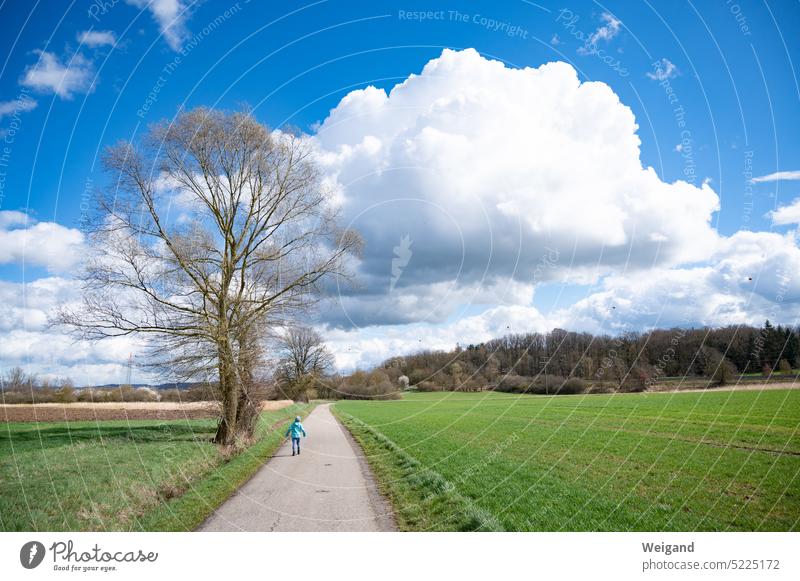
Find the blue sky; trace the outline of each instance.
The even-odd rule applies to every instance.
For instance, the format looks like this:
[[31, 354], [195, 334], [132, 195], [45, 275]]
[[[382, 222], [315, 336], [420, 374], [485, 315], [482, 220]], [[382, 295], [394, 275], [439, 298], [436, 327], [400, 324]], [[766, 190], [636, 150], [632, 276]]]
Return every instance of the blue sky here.
[[[683, 180], [700, 191], [704, 182], [718, 197], [718, 208], [686, 231], [674, 258], [663, 264], [644, 250], [636, 281], [626, 279], [630, 263], [613, 262], [589, 275], [578, 271], [597, 258], [583, 247], [576, 253], [562, 246], [560, 266], [536, 281], [492, 266], [489, 279], [454, 281], [455, 296], [396, 321], [368, 305], [387, 304], [375, 290], [348, 294], [339, 304], [345, 313], [315, 321], [327, 334], [343, 368], [366, 365], [423, 342], [438, 347], [484, 339], [503, 330], [540, 330], [557, 324], [607, 331], [664, 324], [724, 324], [756, 321], [768, 314], [796, 324], [794, 273], [769, 273], [769, 263], [793, 264], [798, 175], [752, 182], [747, 179], [800, 170], [800, 91], [796, 66], [800, 61], [800, 5], [796, 2], [523, 2], [200, 2], [127, 1], [4, 3], [0, 6], [0, 54], [0, 210], [6, 217], [0, 224], [0, 278], [6, 298], [5, 325], [0, 325], [0, 367], [23, 364], [40, 373], [81, 374], [88, 380], [112, 380], [133, 347], [66, 347], [45, 361], [34, 351], [57, 333], [42, 326], [43, 314], [58, 301], [75, 299], [69, 281], [80, 253], [79, 231], [87, 192], [108, 182], [97, 159], [104, 146], [141, 135], [148, 123], [174, 115], [179, 107], [209, 106], [232, 109], [247, 102], [260, 120], [274, 127], [293, 125], [313, 137], [346, 95], [369, 86], [389, 91], [453, 48], [457, 56], [438, 67], [458, 76], [458, 81], [436, 86], [445, 98], [472, 91], [468, 77], [498, 80], [481, 89], [501, 93], [509, 71], [560, 60], [574, 68], [580, 81], [602, 81], [635, 116], [642, 167], [652, 167], [664, 185]], [[449, 283], [430, 274], [441, 269], [448, 244], [437, 238], [421, 250], [424, 233], [419, 235], [400, 290], [420, 304], [424, 286]], [[697, 300], [719, 291], [721, 308], [687, 312], [673, 294], [652, 286], [653, 278], [691, 279], [708, 276], [692, 290]], [[391, 249], [405, 232], [402, 227], [382, 238], [380, 230], [366, 226], [367, 244], [375, 232], [376, 267], [363, 267], [368, 289], [384, 267], [389, 277]], [[324, 150], [335, 153], [349, 138], [334, 130], [319, 138]], [[514, 279], [522, 285], [512, 300], [484, 292], [486, 286], [505, 287]], [[611, 322], [606, 315], [610, 303], [632, 305], [628, 319]], [[541, 106], [536, 91], [519, 95], [520, 116]], [[731, 278], [755, 278], [751, 291], [730, 290]], [[364, 195], [341, 184], [354, 209], [363, 208]], [[742, 258], [755, 246], [762, 249], [759, 271]], [[508, 126], [521, 151], [543, 145], [517, 134]], [[529, 273], [543, 252], [522, 252]], [[746, 240], [741, 232], [779, 233], [780, 237]], [[355, 170], [340, 159], [331, 166], [340, 177]], [[588, 119], [584, 126], [597, 138], [603, 120]], [[688, 258], [692, 246], [713, 245], [720, 247]], [[484, 64], [496, 60], [505, 65], [498, 78]], [[400, 185], [383, 176], [377, 186], [390, 190]], [[395, 215], [416, 213], [411, 204], [400, 204]], [[366, 128], [346, 125], [350, 135], [366, 136]], [[50, 260], [36, 253], [64, 253], [63, 259]], [[558, 196], [539, 189], [523, 196]], [[703, 238], [706, 223], [719, 238]], [[680, 205], [689, 213], [711, 207]], [[507, 191], [521, 191], [522, 175]], [[475, 49], [480, 59], [471, 59], [463, 49]], [[378, 135], [385, 146], [397, 136]], [[522, 155], [517, 165], [537, 162]], [[530, 248], [544, 240], [532, 235]], [[23, 239], [27, 249], [13, 250]]]

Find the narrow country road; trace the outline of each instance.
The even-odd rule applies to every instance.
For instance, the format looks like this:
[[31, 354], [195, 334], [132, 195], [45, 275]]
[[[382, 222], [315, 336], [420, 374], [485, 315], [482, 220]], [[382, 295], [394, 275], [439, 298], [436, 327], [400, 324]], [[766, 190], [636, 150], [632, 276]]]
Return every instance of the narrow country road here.
[[199, 531], [381, 531], [396, 530], [389, 503], [380, 495], [361, 451], [351, 437], [330, 412], [329, 403], [316, 407], [303, 423], [309, 436], [301, 441], [302, 455], [291, 457], [291, 442], [284, 443], [272, 459], [263, 465], [258, 472], [200, 526]]

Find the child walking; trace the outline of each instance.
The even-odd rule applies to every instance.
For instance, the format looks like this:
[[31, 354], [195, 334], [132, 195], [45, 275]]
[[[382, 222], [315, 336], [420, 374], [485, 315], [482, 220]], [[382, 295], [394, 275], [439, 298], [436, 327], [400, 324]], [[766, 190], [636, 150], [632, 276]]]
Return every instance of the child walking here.
[[300, 435], [306, 437], [307, 435], [302, 425], [300, 416], [296, 416], [295, 420], [289, 427], [285, 435], [288, 436], [291, 434], [292, 446], [292, 456], [296, 454], [300, 455]]

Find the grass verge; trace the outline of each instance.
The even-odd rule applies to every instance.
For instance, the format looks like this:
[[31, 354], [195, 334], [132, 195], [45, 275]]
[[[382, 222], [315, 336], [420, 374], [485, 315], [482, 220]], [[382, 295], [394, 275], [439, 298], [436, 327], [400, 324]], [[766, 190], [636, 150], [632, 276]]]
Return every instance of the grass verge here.
[[216, 426], [216, 420], [142, 420], [19, 423], [0, 423], [0, 527], [1, 531], [95, 531], [190, 530], [200, 523], [243, 482], [247, 480], [281, 443], [283, 434], [278, 424], [285, 425], [289, 418], [311, 410], [310, 405], [294, 405], [283, 409], [264, 412], [260, 417], [255, 444], [235, 455], [226, 454], [211, 442]]
[[399, 529], [409, 531], [503, 531], [502, 525], [496, 518], [457, 492], [454, 485], [438, 473], [424, 466], [389, 438], [353, 416], [334, 408], [333, 413], [347, 428], [362, 448], [379, 483], [381, 491], [391, 501]]
[[[290, 419], [299, 414], [305, 417], [317, 404], [296, 404], [275, 412], [265, 412], [261, 417], [257, 442], [225, 462], [202, 479], [194, 484], [180, 496], [157, 507], [142, 520], [143, 529], [151, 531], [189, 531], [194, 530], [256, 473], [259, 468], [271, 457], [284, 441], [284, 430]], [[282, 419], [275, 421], [275, 414], [279, 414]]]

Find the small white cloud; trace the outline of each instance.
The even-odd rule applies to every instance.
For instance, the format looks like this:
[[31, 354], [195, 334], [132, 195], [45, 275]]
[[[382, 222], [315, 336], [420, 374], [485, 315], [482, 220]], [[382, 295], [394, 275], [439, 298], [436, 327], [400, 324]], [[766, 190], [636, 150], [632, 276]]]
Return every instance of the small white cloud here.
[[772, 225], [777, 225], [800, 224], [800, 198], [796, 198], [790, 205], [781, 207], [774, 211], [772, 211], [767, 214], [772, 220]]
[[675, 64], [664, 57], [653, 64], [653, 72], [646, 73], [646, 76], [652, 80], [661, 81], [668, 79], [674, 78], [679, 72]]
[[0, 119], [6, 116], [16, 115], [33, 110], [37, 106], [37, 102], [34, 99], [22, 97], [11, 101], [0, 102]]
[[112, 46], [116, 44], [116, 39], [115, 34], [111, 31], [101, 31], [87, 30], [89, 31], [84, 31], [78, 34], [78, 41], [87, 46], [92, 47], [98, 47], [107, 45]]
[[606, 12], [601, 15], [601, 20], [605, 23], [597, 28], [587, 39], [585, 45], [579, 48], [578, 52], [582, 54], [592, 53], [596, 48], [598, 43], [602, 41], [607, 43], [617, 36], [621, 28], [622, 22], [610, 13]]
[[561, 43], [559, 36], [556, 34], [554, 34], [551, 39], [550, 42], [551, 45], [555, 46]]
[[185, 24], [188, 14], [188, 9], [181, 0], [126, 0], [127, 3], [140, 9], [145, 9], [149, 10], [159, 26], [160, 31], [168, 45], [174, 50], [179, 50], [183, 41], [185, 40], [188, 34]]
[[44, 267], [53, 272], [66, 272], [73, 268], [80, 260], [84, 252], [83, 233], [76, 229], [72, 229], [53, 222], [37, 222], [23, 213], [15, 211], [0, 211], [0, 264], [16, 263]]
[[25, 226], [30, 220], [25, 213], [17, 211], [10, 211], [0, 211], [0, 230], [4, 230], [16, 226]]
[[54, 93], [65, 99], [71, 99], [74, 94], [91, 92], [93, 85], [93, 66], [91, 62], [80, 54], [73, 55], [66, 63], [62, 63], [59, 58], [53, 53], [45, 51], [36, 51], [40, 59], [26, 69], [20, 84], [26, 86], [43, 93]]
[[681, 152], [683, 149], [683, 145], [680, 143], [674, 147], [674, 151], [679, 152]]
[[800, 180], [800, 170], [796, 170], [794, 171], [782, 171], [770, 174], [763, 176], [756, 177], [751, 180], [754, 182], [764, 182], [784, 180]]

